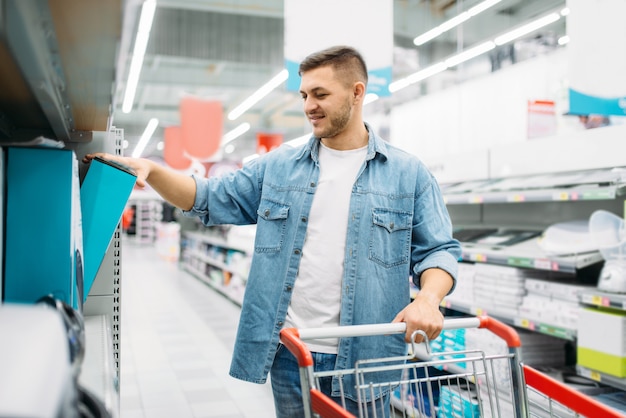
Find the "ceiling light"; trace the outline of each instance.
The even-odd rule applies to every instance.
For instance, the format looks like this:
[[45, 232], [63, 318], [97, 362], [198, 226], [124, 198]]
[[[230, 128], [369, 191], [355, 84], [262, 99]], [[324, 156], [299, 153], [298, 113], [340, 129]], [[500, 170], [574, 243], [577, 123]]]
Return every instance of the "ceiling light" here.
[[152, 118], [148, 123], [142, 135], [139, 140], [137, 145], [132, 154], [132, 158], [139, 158], [144, 150], [147, 144], [151, 138], [158, 125], [159, 122], [157, 118]]
[[288, 71], [284, 68], [283, 70], [235, 108], [228, 114], [228, 120], [235, 120], [249, 109], [255, 104], [285, 81], [288, 77]]
[[487, 0], [471, 8], [467, 11], [472, 17], [477, 15], [498, 3], [503, 0]]
[[570, 37], [566, 35], [561, 37], [557, 41], [559, 45], [564, 45], [570, 42]]
[[122, 107], [123, 113], [129, 113], [132, 109], [133, 103], [142, 66], [148, 41], [156, 6], [156, 0], [146, 0], [143, 4], [134, 46], [133, 54], [126, 86]]
[[495, 48], [495, 43], [491, 41], [488, 41], [464, 51], [449, 58], [444, 61], [445, 65], [448, 67], [452, 67], [469, 60]]
[[521, 37], [525, 35], [541, 28], [560, 19], [559, 13], [554, 12], [533, 21], [529, 23], [523, 25], [494, 39], [495, 44], [499, 46], [505, 44]]
[[413, 41], [416, 46], [420, 46], [466, 21], [500, 2], [502, 0], [487, 0], [448, 20], [434, 28], [415, 38]]
[[226, 133], [223, 137], [221, 143], [222, 146], [230, 142], [238, 137], [242, 135], [250, 129], [250, 124], [246, 122], [244, 122], [232, 130]]
[[407, 77], [391, 83], [389, 85], [389, 91], [392, 93], [407, 87], [412, 84], [416, 83], [434, 75], [441, 72], [445, 71], [447, 67], [444, 62], [439, 62], [415, 73], [414, 73]]

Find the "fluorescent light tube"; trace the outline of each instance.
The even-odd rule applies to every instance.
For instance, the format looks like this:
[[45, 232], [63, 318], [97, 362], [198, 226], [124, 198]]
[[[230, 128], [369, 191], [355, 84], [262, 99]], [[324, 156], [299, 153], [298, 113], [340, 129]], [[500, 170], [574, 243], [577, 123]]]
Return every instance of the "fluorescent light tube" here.
[[525, 35], [541, 28], [560, 19], [559, 13], [554, 12], [533, 21], [529, 23], [525, 24], [502, 35], [495, 38], [494, 40], [495, 44], [499, 46], [505, 44], [521, 37]]
[[447, 67], [444, 62], [440, 62], [426, 68], [397, 81], [393, 82], [389, 84], [389, 91], [393, 93], [406, 87], [412, 84], [416, 83], [434, 75], [441, 72], [445, 71]]
[[223, 137], [221, 143], [222, 146], [232, 141], [238, 137], [242, 135], [250, 129], [250, 124], [246, 122], [244, 122], [232, 130], [223, 135]]
[[147, 144], [151, 138], [158, 125], [159, 122], [157, 118], [152, 118], [148, 123], [139, 141], [132, 154], [132, 158], [139, 158], [143, 152]]
[[416, 37], [413, 41], [416, 46], [420, 46], [466, 21], [500, 2], [502, 0], [487, 0], [471, 8], [467, 11], [461, 13], [430, 30]]
[[284, 69], [249, 97], [231, 111], [228, 115], [228, 120], [234, 120], [238, 118], [255, 104], [286, 80], [288, 77], [288, 71]]
[[444, 61], [445, 65], [448, 67], [452, 67], [469, 60], [495, 48], [495, 43], [491, 41], [487, 41], [477, 46], [464, 51], [449, 58]]
[[143, 63], [156, 6], [156, 0], [146, 0], [143, 4], [134, 46], [133, 54], [126, 86], [122, 107], [123, 113], [129, 113], [132, 109], [133, 103], [140, 74]]
[[503, 0], [487, 0], [471, 8], [467, 11], [471, 17], [475, 16], [493, 6]]

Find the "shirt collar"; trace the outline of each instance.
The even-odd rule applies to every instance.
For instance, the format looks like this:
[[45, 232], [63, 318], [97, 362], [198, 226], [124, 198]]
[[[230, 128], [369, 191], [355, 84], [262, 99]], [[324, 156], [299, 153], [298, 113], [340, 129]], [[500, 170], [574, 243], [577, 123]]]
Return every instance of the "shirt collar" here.
[[[364, 122], [366, 128], [368, 132], [368, 149], [366, 159], [368, 161], [374, 159], [379, 153], [383, 161], [386, 161], [388, 152], [386, 142], [378, 136], [367, 122]], [[302, 149], [297, 158], [298, 159], [310, 156], [316, 163], [319, 162], [319, 148], [320, 138], [313, 136], [311, 136], [306, 145], [303, 146]]]

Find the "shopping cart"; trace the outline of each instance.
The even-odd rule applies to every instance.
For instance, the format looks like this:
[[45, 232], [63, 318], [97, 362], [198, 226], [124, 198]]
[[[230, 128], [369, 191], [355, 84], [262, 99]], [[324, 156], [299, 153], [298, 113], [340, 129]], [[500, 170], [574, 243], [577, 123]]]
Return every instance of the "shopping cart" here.
[[[319, 416], [324, 418], [355, 417], [346, 409], [347, 389], [342, 384], [345, 376], [350, 375], [354, 377], [359, 417], [380, 417], [381, 398], [375, 400], [375, 393], [389, 392], [393, 409], [392, 417], [480, 418], [491, 417], [560, 417], [617, 418], [623, 415], [588, 396], [521, 362], [521, 344], [519, 336], [513, 328], [488, 316], [444, 320], [444, 330], [476, 328], [486, 329], [506, 342], [509, 352], [492, 354], [479, 350], [452, 351], [437, 353], [430, 352], [428, 337], [418, 330], [425, 340], [425, 344], [412, 344], [409, 356], [361, 360], [352, 369], [323, 372], [315, 372], [312, 356], [304, 341], [310, 339], [387, 335], [406, 332], [405, 323], [345, 326], [329, 328], [301, 329], [289, 328], [281, 331], [281, 341], [299, 361], [305, 417]], [[340, 396], [337, 403], [320, 391], [320, 379], [338, 376]], [[400, 379], [376, 384], [371, 377], [377, 373], [396, 370]]]

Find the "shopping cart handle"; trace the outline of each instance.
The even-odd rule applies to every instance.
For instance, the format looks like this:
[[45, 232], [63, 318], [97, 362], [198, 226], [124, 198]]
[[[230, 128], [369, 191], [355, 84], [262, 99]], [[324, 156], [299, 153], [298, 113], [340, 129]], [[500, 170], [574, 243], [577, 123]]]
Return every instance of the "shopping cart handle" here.
[[[394, 323], [356, 325], [300, 329], [288, 328], [282, 330], [280, 336], [281, 342], [296, 356], [301, 367], [313, 364], [312, 357], [303, 340], [369, 336], [406, 333], [406, 322]], [[444, 319], [443, 329], [480, 328], [485, 328], [505, 340], [509, 348], [520, 347], [521, 343], [518, 333], [511, 327], [493, 318], [486, 316], [463, 318], [452, 318]]]

